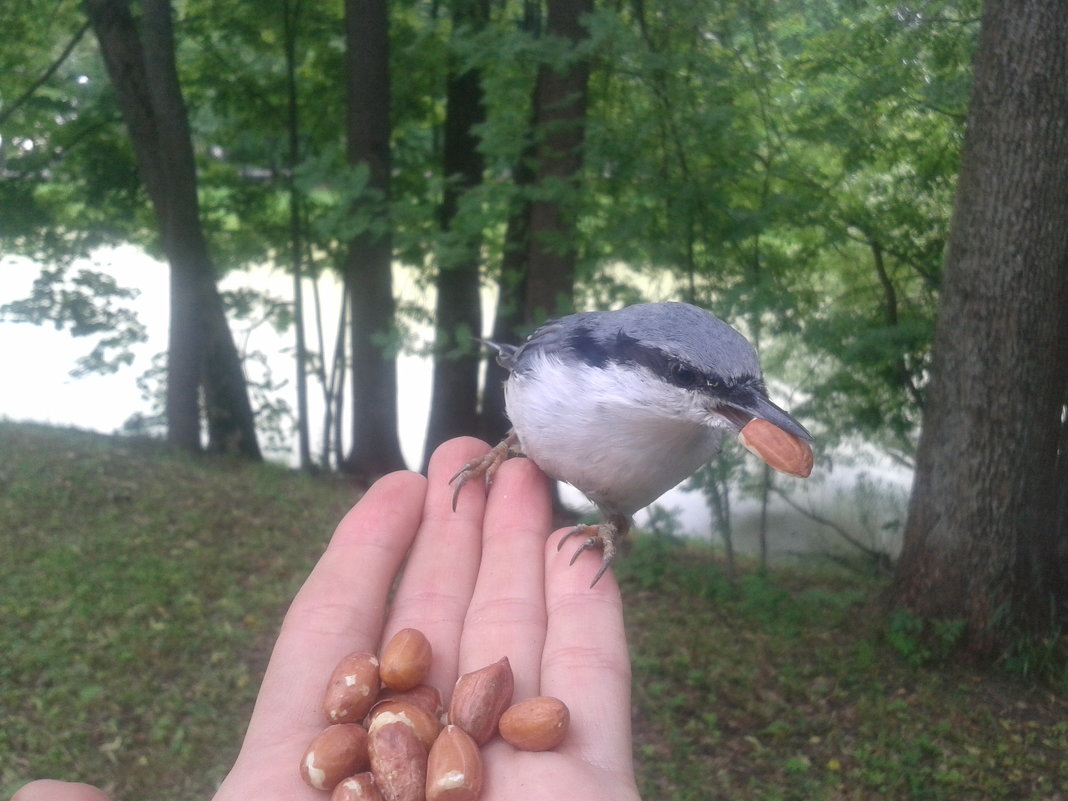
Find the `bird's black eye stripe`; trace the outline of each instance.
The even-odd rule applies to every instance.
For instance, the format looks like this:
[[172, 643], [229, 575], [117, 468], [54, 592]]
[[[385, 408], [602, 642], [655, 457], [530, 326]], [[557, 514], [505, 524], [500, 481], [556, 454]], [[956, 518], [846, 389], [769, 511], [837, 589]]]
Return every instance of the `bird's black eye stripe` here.
[[610, 339], [598, 339], [587, 326], [579, 326], [569, 333], [565, 344], [578, 358], [591, 367], [604, 368], [610, 363], [642, 365], [669, 383], [680, 388], [714, 392], [729, 395], [748, 385], [751, 379], [745, 378], [726, 382], [722, 377], [702, 371], [688, 363], [657, 348], [647, 346], [620, 330]]

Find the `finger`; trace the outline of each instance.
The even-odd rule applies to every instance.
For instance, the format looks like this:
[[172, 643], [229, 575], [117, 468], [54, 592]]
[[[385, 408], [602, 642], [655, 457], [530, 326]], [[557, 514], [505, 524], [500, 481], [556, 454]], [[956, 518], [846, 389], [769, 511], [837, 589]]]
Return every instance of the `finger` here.
[[413, 473], [395, 473], [378, 481], [340, 523], [323, 556], [299, 592], [285, 618], [262, 691], [286, 688], [281, 695], [291, 707], [300, 703], [293, 690], [304, 686], [310, 673], [322, 686], [339, 659], [352, 650], [378, 651], [389, 590], [417, 531], [425, 492], [425, 479]]
[[[295, 798], [315, 793], [301, 783], [294, 767], [303, 749], [326, 723], [321, 710], [322, 696], [331, 672], [343, 655], [354, 650], [377, 651], [389, 589], [418, 527], [425, 494], [425, 480], [415, 473], [398, 472], [377, 481], [339, 524], [326, 550], [290, 606], [270, 660], [238, 761], [217, 798], [224, 798], [229, 787], [245, 788], [251, 776], [279, 793], [284, 789]], [[281, 785], [266, 765], [285, 768]]]
[[551, 536], [545, 550], [548, 626], [542, 664], [542, 694], [557, 696], [569, 706], [572, 727], [560, 750], [624, 776], [632, 773], [630, 715], [630, 665], [623, 622], [621, 595], [611, 571], [607, 572], [593, 588], [588, 585], [601, 565], [600, 553], [592, 552], [583, 553], [573, 565], [569, 565], [570, 554], [557, 549], [560, 539], [571, 529], [561, 529]]
[[548, 479], [530, 460], [514, 459], [500, 467], [489, 495], [483, 528], [482, 559], [476, 586], [464, 624], [459, 667], [461, 673], [483, 667], [508, 655], [515, 680], [515, 698], [523, 698], [538, 694], [546, 622], [543, 551], [547, 535], [551, 528], [551, 508]]
[[485, 443], [473, 438], [458, 438], [444, 443], [433, 454], [428, 466], [427, 490], [421, 524], [396, 593], [384, 634], [386, 640], [400, 629], [411, 627], [421, 630], [431, 642], [433, 657], [428, 683], [440, 689], [445, 696], [455, 680], [461, 630], [478, 572], [481, 555], [481, 535], [485, 496], [482, 482], [472, 481], [462, 489], [455, 512], [452, 507], [453, 488], [449, 482], [465, 463], [484, 454], [489, 449]]
[[25, 785], [12, 796], [11, 801], [108, 801], [108, 796], [102, 791], [87, 784], [49, 780], [38, 780]]

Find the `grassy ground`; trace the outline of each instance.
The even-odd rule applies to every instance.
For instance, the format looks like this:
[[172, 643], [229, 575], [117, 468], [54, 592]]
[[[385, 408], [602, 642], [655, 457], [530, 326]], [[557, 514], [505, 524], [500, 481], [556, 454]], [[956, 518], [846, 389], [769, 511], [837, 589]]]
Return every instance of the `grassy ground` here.
[[[733, 584], [722, 579], [713, 562], [688, 548], [666, 550], [647, 539], [635, 549], [655, 551], [651, 558], [635, 552], [624, 569], [633, 662], [638, 765], [645, 797], [668, 799], [839, 800], [854, 799], [1064, 799], [1068, 781], [1068, 706], [1064, 695], [999, 676], [959, 668], [916, 665], [888, 643], [876, 598], [880, 586], [837, 575], [795, 572], [744, 576]], [[648, 564], [664, 563], [662, 576], [648, 575]]]
[[[103, 785], [117, 801], [206, 799], [233, 760], [280, 617], [354, 493], [336, 481], [306, 479], [277, 468], [181, 458], [152, 445], [46, 428], [0, 423], [0, 543], [6, 568], [0, 574], [0, 791], [8, 795], [27, 778], [51, 775]], [[621, 565], [634, 667], [635, 746], [642, 792], [647, 799], [1068, 799], [1068, 698], [1047, 689], [964, 669], [918, 665], [887, 644], [875, 597], [879, 584], [837, 574], [791, 571], [727, 581], [709, 550], [645, 537]]]

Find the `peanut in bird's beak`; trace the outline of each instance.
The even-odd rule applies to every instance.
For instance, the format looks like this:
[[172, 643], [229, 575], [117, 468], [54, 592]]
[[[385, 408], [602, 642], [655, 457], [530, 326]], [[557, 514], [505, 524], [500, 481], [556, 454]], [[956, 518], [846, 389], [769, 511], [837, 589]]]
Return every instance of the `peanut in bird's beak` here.
[[772, 402], [761, 393], [755, 393], [743, 403], [730, 403], [725, 407], [731, 411], [724, 415], [738, 427], [738, 437], [743, 446], [764, 460], [768, 465], [781, 472], [803, 478], [810, 476], [813, 465], [813, 455], [810, 443], [813, 439], [810, 433], [787, 412]]
[[813, 465], [813, 455], [811, 447], [807, 441], [762, 418], [754, 418], [741, 429], [738, 435], [739, 441], [751, 452], [762, 458], [772, 468], [804, 479], [810, 475]]

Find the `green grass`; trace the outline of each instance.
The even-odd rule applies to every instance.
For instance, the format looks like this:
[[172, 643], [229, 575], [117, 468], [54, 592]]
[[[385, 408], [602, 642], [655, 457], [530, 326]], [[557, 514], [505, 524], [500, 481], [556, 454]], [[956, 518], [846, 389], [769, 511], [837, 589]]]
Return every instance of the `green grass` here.
[[[0, 791], [9, 794], [26, 779], [48, 775], [103, 785], [117, 801], [206, 799], [234, 759], [281, 615], [356, 492], [334, 479], [311, 480], [281, 469], [175, 455], [156, 445], [43, 427], [0, 423], [0, 541], [5, 567], [0, 576]], [[881, 586], [875, 581], [815, 570], [773, 571], [768, 577], [745, 571], [735, 583], [727, 582], [713, 550], [648, 536], [638, 539], [620, 566], [634, 666], [635, 751], [643, 796], [648, 799], [805, 799], [1052, 799], [1068, 784], [1068, 705], [1064, 696], [1005, 677], [912, 659], [884, 635], [896, 632], [874, 603]]]
[[1008, 676], [919, 662], [890, 641], [879, 602], [880, 583], [818, 570], [744, 574], [735, 584], [727, 581], [713, 554], [703, 547], [657, 543], [640, 539], [621, 568], [634, 666], [635, 722], [640, 785], [645, 798], [837, 801], [847, 799], [1057, 799], [1068, 784], [1068, 699], [1046, 688], [1022, 684]]
[[38, 427], [0, 423], [0, 547], [5, 567], [0, 576], [0, 715], [0, 789], [8, 795], [26, 779], [45, 776], [84, 780], [113, 790], [115, 799], [206, 799], [234, 759], [281, 616], [337, 522], [357, 494], [335, 481], [312, 481], [279, 468], [173, 455], [157, 445]]

